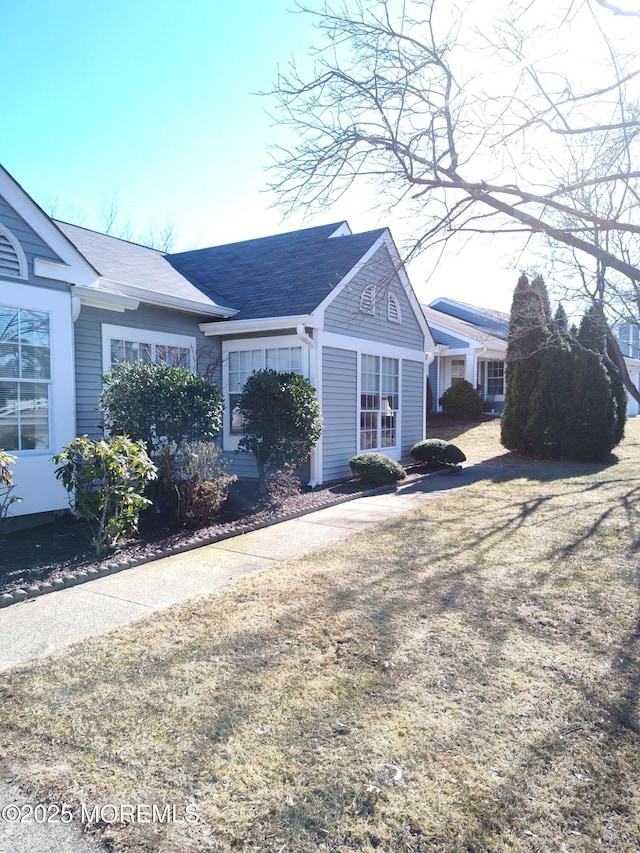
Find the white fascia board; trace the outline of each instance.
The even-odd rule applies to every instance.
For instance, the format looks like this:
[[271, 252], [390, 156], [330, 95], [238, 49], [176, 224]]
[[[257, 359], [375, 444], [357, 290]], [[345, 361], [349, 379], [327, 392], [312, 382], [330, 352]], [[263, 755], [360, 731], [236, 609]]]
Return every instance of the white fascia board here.
[[507, 344], [500, 339], [488, 334], [484, 337], [474, 337], [464, 332], [454, 325], [449, 325], [430, 320], [430, 326], [450, 336], [458, 338], [469, 343], [470, 348], [488, 347], [500, 351], [506, 351]]
[[99, 286], [135, 299], [139, 302], [186, 312], [193, 314], [205, 314], [217, 317], [229, 318], [235, 315], [237, 310], [219, 306], [212, 302], [205, 303], [183, 297], [160, 293], [136, 286], [101, 277], [98, 282]]
[[286, 317], [261, 318], [242, 320], [233, 320], [198, 324], [200, 329], [206, 336], [217, 336], [247, 334], [274, 331], [280, 331], [286, 329], [296, 329], [297, 325], [313, 326], [311, 315], [295, 315]]
[[64, 264], [53, 264], [36, 258], [36, 264], [41, 263], [47, 264], [46, 277], [72, 284], [89, 285], [95, 282], [99, 274], [66, 236], [62, 232], [48, 216], [2, 166], [0, 166], [0, 194], [13, 209], [58, 256]]
[[382, 236], [389, 252], [397, 274], [400, 281], [404, 289], [406, 296], [419, 323], [421, 330], [425, 336], [426, 349], [431, 350], [435, 345], [435, 341], [418, 299], [412, 286], [403, 262], [390, 232], [388, 230]]
[[100, 289], [94, 286], [75, 285], [73, 292], [73, 296], [79, 298], [81, 305], [100, 308], [113, 311], [135, 310], [139, 307], [140, 301], [129, 296], [116, 292]]
[[313, 313], [313, 326], [317, 328], [324, 328], [324, 316], [326, 308], [336, 299], [353, 278], [357, 275], [368, 262], [382, 244], [384, 235], [381, 235], [365, 254], [361, 257], [351, 269], [338, 283], [316, 308]]

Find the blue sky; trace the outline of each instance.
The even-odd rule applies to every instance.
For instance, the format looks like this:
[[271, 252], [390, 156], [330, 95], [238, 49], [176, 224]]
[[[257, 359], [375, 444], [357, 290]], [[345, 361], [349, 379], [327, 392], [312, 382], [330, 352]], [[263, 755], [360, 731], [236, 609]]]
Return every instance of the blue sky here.
[[[136, 235], [174, 222], [178, 232], [177, 250], [227, 242], [347, 219], [355, 232], [387, 224], [398, 241], [403, 238], [402, 225], [370, 212], [366, 201], [355, 196], [347, 203], [305, 217], [302, 212], [285, 221], [266, 188], [269, 145], [279, 141], [279, 131], [268, 114], [274, 102], [252, 93], [268, 90], [275, 80], [278, 66], [308, 56], [308, 47], [318, 39], [307, 16], [290, 13], [294, 0], [248, 0], [234, 4], [217, 0], [133, 0], [94, 2], [81, 0], [2, 0], [1, 163], [36, 201], [60, 219], [100, 229], [105, 208], [116, 202], [122, 227], [128, 222]], [[452, 254], [427, 282], [428, 267], [410, 269], [411, 280], [422, 302], [444, 295], [507, 310], [518, 273], [505, 270], [511, 258], [474, 244], [473, 253]]]

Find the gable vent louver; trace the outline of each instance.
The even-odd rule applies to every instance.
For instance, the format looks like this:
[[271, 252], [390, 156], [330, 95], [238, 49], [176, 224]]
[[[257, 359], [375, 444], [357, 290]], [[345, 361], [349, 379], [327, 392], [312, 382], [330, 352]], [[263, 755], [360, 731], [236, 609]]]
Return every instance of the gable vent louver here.
[[388, 294], [388, 318], [390, 322], [401, 323], [401, 317], [400, 304], [396, 296], [392, 294]]
[[7, 275], [18, 278], [21, 274], [21, 266], [19, 257], [11, 241], [0, 231], [0, 275]]
[[375, 307], [376, 285], [368, 285], [363, 291], [361, 295], [359, 307], [360, 312], [373, 315], [375, 312]]

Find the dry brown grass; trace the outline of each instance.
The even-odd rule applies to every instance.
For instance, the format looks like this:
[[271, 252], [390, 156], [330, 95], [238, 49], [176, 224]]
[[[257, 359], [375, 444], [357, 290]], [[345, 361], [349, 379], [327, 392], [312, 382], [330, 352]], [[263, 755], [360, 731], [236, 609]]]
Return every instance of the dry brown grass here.
[[[638, 570], [639, 422], [632, 422], [616, 465], [533, 463], [511, 458], [501, 477], [458, 491], [333, 548], [244, 581], [221, 595], [188, 603], [3, 677], [0, 695], [3, 708], [0, 743], [5, 760], [35, 792], [55, 802], [197, 804], [198, 824], [113, 824], [107, 833], [117, 847], [143, 851], [486, 851], [637, 851], [640, 847], [640, 768]], [[472, 460], [500, 455], [495, 424], [484, 424], [462, 433], [456, 441]]]

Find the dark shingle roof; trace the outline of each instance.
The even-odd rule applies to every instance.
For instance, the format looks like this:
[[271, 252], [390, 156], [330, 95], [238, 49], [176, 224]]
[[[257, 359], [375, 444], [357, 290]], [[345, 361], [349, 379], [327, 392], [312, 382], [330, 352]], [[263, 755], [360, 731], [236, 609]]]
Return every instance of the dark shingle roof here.
[[387, 229], [380, 229], [359, 234], [331, 237], [345, 223], [338, 223], [283, 234], [171, 255], [166, 257], [173, 267], [219, 304], [226, 304], [238, 309], [237, 320], [307, 314], [313, 311], [373, 245]]

